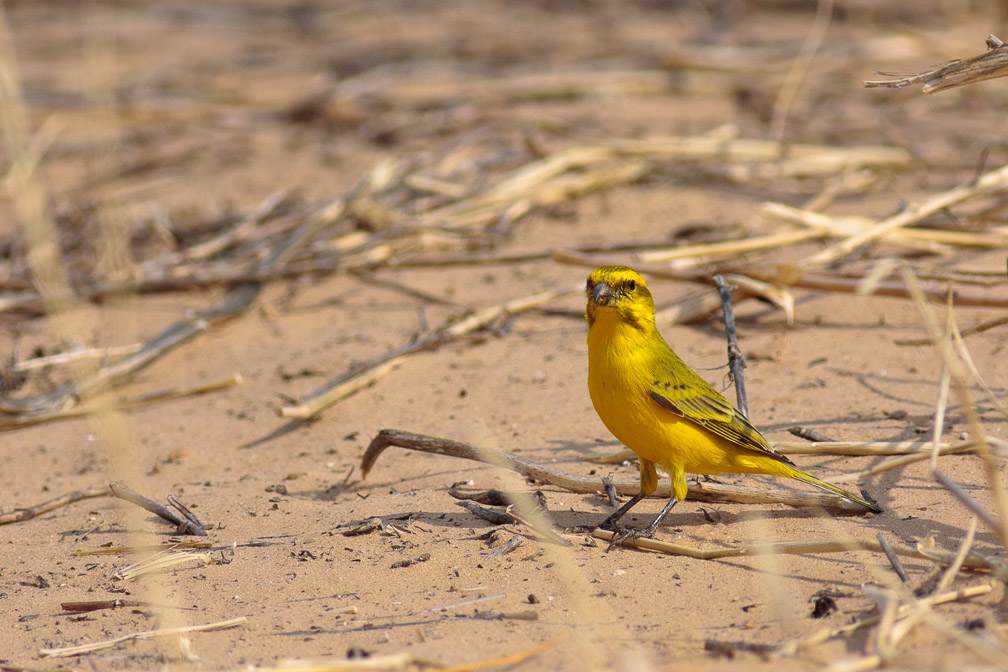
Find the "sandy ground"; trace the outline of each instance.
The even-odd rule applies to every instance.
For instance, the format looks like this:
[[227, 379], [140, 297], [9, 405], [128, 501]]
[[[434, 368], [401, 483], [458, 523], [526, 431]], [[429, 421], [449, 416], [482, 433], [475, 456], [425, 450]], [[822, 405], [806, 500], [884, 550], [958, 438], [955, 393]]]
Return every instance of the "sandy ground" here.
[[[772, 660], [741, 650], [727, 657], [704, 650], [706, 641], [777, 645], [870, 615], [875, 605], [862, 586], [899, 583], [884, 555], [854, 552], [701, 560], [607, 547], [579, 530], [608, 515], [606, 498], [528, 483], [498, 468], [390, 447], [362, 482], [358, 463], [371, 438], [386, 426], [493, 447], [583, 475], [635, 478], [636, 465], [598, 466], [583, 459], [618, 450], [587, 398], [583, 298], [574, 292], [544, 311], [519, 314], [499, 332], [420, 354], [308, 424], [287, 425], [273, 411], [358, 362], [403, 344], [424, 328], [503, 301], [582, 282], [589, 269], [539, 259], [520, 263], [376, 270], [384, 285], [344, 274], [271, 282], [246, 314], [207, 332], [145, 369], [125, 390], [130, 395], [242, 376], [241, 385], [205, 395], [5, 432], [0, 464], [0, 512], [123, 478], [159, 502], [174, 493], [208, 523], [212, 565], [186, 565], [148, 580], [124, 581], [115, 572], [139, 558], [131, 554], [73, 556], [73, 552], [176, 539], [167, 525], [110, 497], [87, 500], [0, 529], [0, 663], [13, 669], [271, 666], [282, 659], [407, 654], [449, 666], [551, 646], [513, 669], [815, 669], [877, 650], [868, 628]], [[780, 86], [811, 27], [815, 9], [791, 2], [657, 3], [446, 3], [303, 3], [7, 3], [7, 17], [32, 123], [52, 138], [40, 165], [71, 270], [116, 265], [100, 242], [134, 235], [153, 220], [194, 221], [250, 210], [278, 188], [323, 201], [345, 193], [373, 163], [480, 137], [513, 148], [540, 141], [551, 149], [606, 138], [702, 133], [734, 123], [743, 137], [766, 138]], [[987, 33], [1005, 33], [1005, 17], [963, 1], [900, 11], [900, 3], [841, 2], [795, 94], [785, 129], [789, 142], [905, 146], [915, 160], [831, 204], [829, 212], [879, 217], [971, 178], [985, 153], [988, 170], [1008, 162], [1003, 79], [938, 95], [862, 89], [875, 70], [910, 72], [981, 51]], [[777, 309], [752, 301], [737, 306], [752, 418], [771, 441], [793, 440], [786, 428], [800, 424], [842, 441], [894, 440], [931, 436], [942, 371], [933, 349], [895, 344], [926, 333], [919, 310], [909, 300], [798, 292], [793, 327]], [[765, 199], [801, 206], [829, 180], [734, 182], [699, 168], [688, 168], [534, 213], [496, 243], [495, 253], [514, 254], [601, 245], [712, 241], [771, 232], [779, 225], [755, 216]], [[933, 543], [954, 552], [966, 535], [973, 517], [917, 463], [860, 481], [886, 511], [878, 516], [841, 515], [774, 504], [682, 503], [657, 538], [702, 548], [830, 537]], [[59, 351], [69, 335], [90, 346], [140, 342], [189, 312], [215, 305], [224, 290], [210, 289], [108, 298], [56, 319], [11, 312], [2, 317], [7, 356]], [[665, 72], [663, 85], [497, 100], [436, 93], [468, 82], [603, 70]], [[456, 485], [543, 492], [550, 518], [568, 545], [547, 542], [514, 525], [487, 539], [494, 526], [461, 509], [445, 490]], [[891, 664], [901, 669], [959, 669], [989, 661], [925, 623], [895, 646]], [[212, 622], [246, 616], [242, 628], [187, 635], [197, 662], [186, 662], [174, 639], [135, 642], [68, 660], [41, 659], [38, 649], [88, 643], [158, 627]], [[716, 386], [726, 385], [723, 328], [717, 315], [698, 324], [663, 326], [667, 340]], [[1005, 398], [1005, 329], [1001, 327], [967, 338], [971, 356], [996, 395]], [[1002, 584], [997, 581], [989, 594], [939, 611], [955, 627], [983, 618], [990, 638], [1005, 619]], [[1004, 272], [1005, 250], [956, 250], [944, 257], [909, 256], [916, 267]], [[992, 496], [977, 456], [947, 456], [940, 467], [989, 508]], [[795, 456], [800, 466], [826, 479], [873, 466], [885, 458]], [[16, 219], [4, 204], [5, 280], [24, 266]], [[61, 602], [121, 598], [157, 605], [67, 614]], [[976, 386], [980, 421], [989, 436], [1008, 439], [1004, 417]], [[364, 93], [307, 111], [297, 105], [344, 80]], [[953, 394], [941, 436], [953, 441], [968, 431], [962, 401]], [[663, 306], [695, 290], [695, 285], [652, 279], [651, 290]], [[1006, 551], [990, 528], [979, 525], [973, 548], [1002, 560]], [[964, 327], [1003, 314], [1003, 309], [960, 308], [955, 315]], [[933, 577], [934, 562], [905, 558], [913, 588]], [[344, 537], [346, 525], [381, 516], [385, 530]], [[817, 249], [808, 243], [760, 259], [786, 264]], [[810, 616], [817, 596], [833, 596], [838, 610], [819, 621]], [[725, 475], [723, 482], [790, 489], [771, 479]], [[35, 375], [21, 394], [55, 385], [59, 371]], [[508, 555], [487, 556], [517, 531], [528, 538]], [[631, 520], [644, 525], [663, 503], [646, 499]], [[988, 585], [989, 574], [962, 573], [952, 586]], [[979, 226], [1004, 226], [1002, 208]], [[403, 287], [440, 297], [445, 305], [423, 300]]]

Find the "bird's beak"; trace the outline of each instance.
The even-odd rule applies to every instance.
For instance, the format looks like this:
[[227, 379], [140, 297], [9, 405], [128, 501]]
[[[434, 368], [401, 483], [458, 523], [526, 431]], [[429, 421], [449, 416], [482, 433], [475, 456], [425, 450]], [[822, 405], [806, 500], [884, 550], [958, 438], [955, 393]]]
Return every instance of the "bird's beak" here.
[[606, 282], [600, 281], [592, 288], [591, 299], [596, 306], [605, 306], [615, 302], [615, 293], [612, 286]]

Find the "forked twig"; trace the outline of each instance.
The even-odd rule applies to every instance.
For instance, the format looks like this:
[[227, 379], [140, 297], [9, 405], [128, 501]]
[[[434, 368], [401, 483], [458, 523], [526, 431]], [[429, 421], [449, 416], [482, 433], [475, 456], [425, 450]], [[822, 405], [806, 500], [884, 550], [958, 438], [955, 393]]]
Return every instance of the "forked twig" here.
[[178, 534], [191, 534], [197, 536], [206, 536], [206, 531], [195, 521], [181, 515], [140, 494], [122, 482], [113, 482], [109, 487], [114, 496], [137, 505], [176, 526]]

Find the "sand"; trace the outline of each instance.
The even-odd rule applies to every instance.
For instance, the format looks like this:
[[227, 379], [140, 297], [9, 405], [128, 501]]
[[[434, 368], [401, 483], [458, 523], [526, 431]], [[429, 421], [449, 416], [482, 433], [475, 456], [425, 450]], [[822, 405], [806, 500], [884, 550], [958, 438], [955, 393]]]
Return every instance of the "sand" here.
[[[168, 524], [111, 496], [81, 501], [0, 529], [0, 664], [13, 669], [231, 669], [274, 666], [283, 660], [407, 655], [452, 667], [545, 648], [510, 669], [817, 669], [881, 651], [870, 627], [781, 656], [763, 656], [746, 645], [780, 646], [875, 613], [865, 583], [896, 590], [900, 582], [883, 554], [852, 551], [702, 560], [607, 546], [585, 531], [611, 511], [604, 494], [576, 494], [483, 464], [392, 447], [362, 481], [360, 456], [379, 429], [395, 428], [494, 448], [584, 476], [636, 479], [636, 464], [601, 465], [584, 460], [620, 449], [596, 416], [587, 393], [583, 296], [575, 292], [477, 334], [407, 358], [373, 384], [302, 424], [281, 419], [275, 412], [361, 361], [399, 347], [425, 329], [505, 301], [583, 282], [590, 269], [552, 261], [549, 251], [600, 246], [713, 242], [781, 231], [782, 223], [758, 215], [765, 200], [799, 207], [838, 181], [837, 173], [802, 179], [737, 179], [715, 161], [666, 165], [645, 178], [533, 210], [481, 254], [544, 256], [511, 263], [374, 269], [372, 277], [339, 273], [268, 281], [250, 309], [166, 354], [118, 390], [128, 396], [240, 377], [242, 383], [213, 392], [3, 432], [0, 513], [120, 479], [160, 503], [173, 493], [208, 525], [206, 559], [133, 581], [116, 574], [143, 555], [74, 553], [181, 539]], [[520, 155], [532, 146], [551, 152], [610, 139], [702, 134], [731, 123], [740, 138], [767, 139], [778, 93], [812, 24], [814, 10], [797, 3], [448, 3], [133, 3], [123, 4], [7, 3], [7, 16], [33, 128], [54, 133], [39, 166], [70, 274], [131, 272], [145, 258], [200, 239], [172, 240], [184, 224], [249, 213], [277, 189], [317, 204], [345, 194], [377, 161], [422, 158], [454, 144], [481, 142]], [[914, 159], [838, 196], [825, 212], [879, 218], [971, 179], [985, 156], [988, 171], [1006, 163], [1003, 79], [935, 95], [861, 88], [876, 70], [910, 73], [982, 51], [985, 34], [1004, 27], [1004, 16], [989, 8], [900, 9], [901, 3], [838, 2], [833, 19], [796, 89], [784, 129], [789, 143], [905, 147]], [[931, 438], [943, 364], [933, 347], [896, 344], [928, 334], [919, 307], [907, 299], [794, 290], [794, 324], [776, 307], [749, 299], [735, 306], [752, 420], [772, 442], [796, 440], [786, 429], [798, 425], [846, 442]], [[935, 481], [925, 460], [858, 482], [886, 511], [875, 516], [775, 504], [681, 502], [655, 538], [704, 549], [821, 538], [926, 542], [953, 553], [967, 535], [973, 515]], [[219, 304], [227, 290], [213, 284], [187, 290], [106, 296], [55, 319], [28, 311], [4, 314], [5, 358], [63, 351], [70, 336], [89, 346], [138, 344], [187, 314]], [[498, 528], [460, 507], [447, 490], [453, 487], [541, 492], [560, 544], [515, 523]], [[1003, 297], [1005, 249], [949, 248], [942, 257], [875, 245], [848, 266], [866, 273], [872, 259], [898, 253], [913, 269], [988, 271], [993, 287], [956, 287]], [[883, 653], [897, 669], [964, 669], [991, 661], [924, 622]], [[729, 397], [723, 324], [717, 312], [696, 322], [661, 327], [676, 351]], [[1004, 585], [996, 580], [988, 594], [935, 609], [943, 621], [1004, 651]], [[188, 634], [188, 652], [173, 637], [139, 641], [68, 659], [44, 658], [40, 649], [91, 643], [154, 628], [213, 623], [241, 616], [248, 621], [230, 630]], [[1003, 325], [965, 339], [977, 368], [1001, 400], [1008, 371]], [[635, 83], [547, 95], [535, 88], [535, 76], [602, 72], [653, 73]], [[992, 496], [980, 457], [942, 456], [939, 468], [991, 509]], [[828, 480], [876, 465], [887, 458], [795, 455], [798, 466]], [[932, 224], [1004, 231], [1004, 207], [985, 215], [968, 204]], [[24, 277], [18, 218], [4, 202], [5, 277]], [[1006, 440], [1005, 416], [972, 381], [970, 392], [985, 433]], [[947, 442], [971, 435], [963, 401], [953, 390], [940, 434]], [[738, 261], [790, 265], [823, 247], [810, 242]], [[649, 285], [660, 306], [672, 305], [699, 285], [653, 277]], [[34, 373], [13, 398], [50, 390], [70, 375], [62, 368]], [[1003, 562], [1006, 549], [990, 526], [978, 525], [972, 548]], [[909, 589], [933, 585], [935, 562], [906, 556]], [[81, 613], [65, 612], [63, 602], [119, 599], [154, 603]], [[810, 489], [762, 477], [723, 475], [717, 480], [774, 491]], [[1004, 308], [958, 308], [954, 316], [963, 327], [1001, 316]], [[949, 587], [991, 586], [989, 573], [963, 571]], [[648, 498], [628, 518], [644, 526], [664, 503]], [[819, 620], [811, 615], [819, 597], [832, 597], [837, 609]], [[374, 516], [383, 527], [354, 537], [343, 532]], [[508, 554], [490, 555], [516, 534], [523, 542]]]

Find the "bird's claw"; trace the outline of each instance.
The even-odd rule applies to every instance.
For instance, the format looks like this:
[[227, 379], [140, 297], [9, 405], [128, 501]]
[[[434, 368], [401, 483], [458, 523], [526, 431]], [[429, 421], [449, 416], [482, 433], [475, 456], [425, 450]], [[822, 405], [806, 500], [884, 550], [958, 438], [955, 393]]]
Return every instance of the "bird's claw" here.
[[605, 553], [607, 553], [615, 547], [622, 545], [627, 539], [637, 540], [643, 538], [649, 538], [653, 536], [654, 530], [647, 528], [623, 528], [610, 530], [617, 534], [610, 541]]

